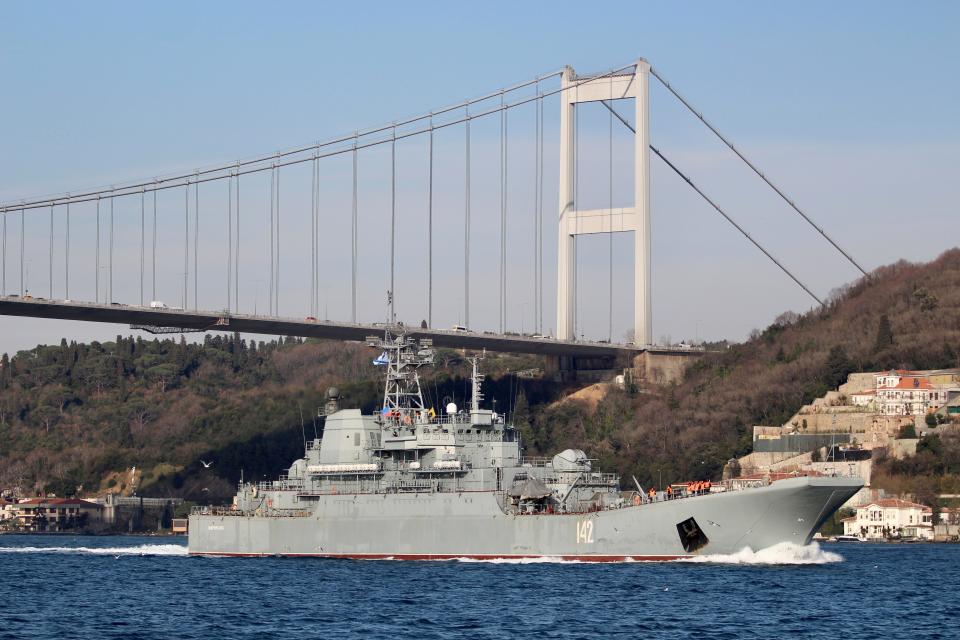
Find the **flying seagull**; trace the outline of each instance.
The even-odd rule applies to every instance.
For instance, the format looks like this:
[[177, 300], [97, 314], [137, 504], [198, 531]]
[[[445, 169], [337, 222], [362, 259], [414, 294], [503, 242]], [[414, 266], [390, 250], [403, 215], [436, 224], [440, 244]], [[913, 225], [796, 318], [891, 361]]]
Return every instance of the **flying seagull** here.
[[213, 465], [213, 461], [209, 462], [204, 461], [201, 459], [200, 461], [204, 468], [209, 468]]

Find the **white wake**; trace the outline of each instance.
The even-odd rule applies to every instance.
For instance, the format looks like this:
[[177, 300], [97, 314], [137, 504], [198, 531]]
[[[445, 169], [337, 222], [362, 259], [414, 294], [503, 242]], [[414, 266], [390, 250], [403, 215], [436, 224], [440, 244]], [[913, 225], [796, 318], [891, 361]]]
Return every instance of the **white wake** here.
[[839, 554], [824, 550], [815, 542], [808, 545], [800, 545], [788, 542], [783, 542], [758, 551], [754, 551], [747, 547], [735, 553], [707, 555], [681, 559], [677, 562], [752, 565], [819, 565], [843, 562], [844, 558]]
[[62, 546], [40, 547], [34, 546], [12, 547], [0, 547], [0, 553], [49, 553], [72, 554], [109, 555], [119, 556], [123, 555], [144, 556], [187, 556], [187, 546], [172, 544], [143, 544], [143, 545], [119, 547], [85, 547], [81, 546], [75, 547]]

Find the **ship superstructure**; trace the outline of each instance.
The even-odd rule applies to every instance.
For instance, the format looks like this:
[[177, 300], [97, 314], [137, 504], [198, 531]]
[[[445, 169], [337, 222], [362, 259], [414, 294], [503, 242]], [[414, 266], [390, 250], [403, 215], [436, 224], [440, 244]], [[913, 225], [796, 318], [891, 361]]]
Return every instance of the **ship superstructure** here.
[[670, 559], [704, 552], [723, 553], [749, 546], [756, 549], [785, 541], [806, 543], [824, 520], [863, 485], [857, 478], [796, 478], [749, 490], [675, 496], [633, 488], [623, 491], [617, 475], [598, 472], [582, 450], [568, 449], [548, 459], [523, 458], [519, 435], [503, 414], [484, 408], [479, 356], [472, 356], [471, 394], [466, 408], [451, 402], [439, 410], [424, 403], [419, 369], [434, 362], [431, 342], [388, 332], [367, 341], [380, 354], [373, 363], [384, 367], [384, 393], [381, 409], [372, 416], [342, 406], [338, 389], [328, 390], [322, 436], [306, 443], [305, 454], [274, 482], [242, 483], [230, 507], [200, 507], [191, 514], [189, 549], [192, 554], [231, 555], [306, 555], [367, 558], [485, 558], [551, 556], [593, 560]]

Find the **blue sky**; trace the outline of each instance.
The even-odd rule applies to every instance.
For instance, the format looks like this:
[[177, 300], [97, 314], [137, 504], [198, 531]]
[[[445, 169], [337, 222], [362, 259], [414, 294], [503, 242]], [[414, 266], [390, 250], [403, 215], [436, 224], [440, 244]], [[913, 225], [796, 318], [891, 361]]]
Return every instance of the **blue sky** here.
[[[604, 70], [642, 56], [648, 59], [869, 269], [898, 259], [927, 260], [954, 244], [959, 232], [960, 86], [957, 82], [959, 5], [947, 2], [663, 3], [135, 3], [95, 3], [5, 3], [0, 6], [0, 73], [4, 88], [0, 109], [0, 201], [69, 190], [201, 166], [286, 147], [429, 110], [570, 64], [580, 71]], [[806, 310], [810, 300], [654, 161], [654, 337], [742, 338], [786, 309]], [[820, 294], [856, 277], [853, 271], [746, 172], [658, 86], [652, 85], [652, 138]], [[581, 276], [604, 286], [583, 287], [583, 332], [606, 338], [607, 242], [590, 239], [585, 245]], [[4, 319], [0, 350], [13, 350], [66, 335], [80, 339], [116, 335], [118, 328]], [[523, 230], [511, 248], [510, 328], [533, 322]], [[421, 186], [416, 144], [402, 151], [405, 232], [410, 243], [418, 242]], [[495, 326], [495, 284], [480, 246], [473, 303], [478, 329]], [[629, 327], [628, 239], [616, 238], [615, 338]], [[436, 277], [444, 298], [435, 325], [458, 322], [461, 268], [450, 250], [448, 273]], [[439, 185], [437, 198], [451, 213], [448, 235], [455, 236], [459, 191], [455, 135], [444, 146], [450, 179]], [[326, 266], [325, 313], [344, 320], [343, 261], [339, 257]], [[382, 261], [372, 260], [363, 277], [362, 319], [378, 320]], [[39, 217], [30, 230], [32, 280], [46, 283], [46, 242]], [[383, 208], [382, 157], [366, 159], [369, 210]], [[398, 305], [409, 322], [420, 320], [423, 292], [412, 284], [398, 293]], [[583, 128], [598, 157], [605, 157], [605, 116], [597, 111]], [[332, 211], [342, 209], [344, 166], [327, 167]], [[302, 316], [303, 292], [291, 281], [283, 311]], [[371, 210], [365, 245], [376, 244], [382, 221]], [[253, 277], [243, 282], [248, 306], [263, 295]], [[300, 248], [292, 238], [287, 274], [297, 273]], [[552, 288], [548, 286], [547, 325], [553, 325]], [[511, 209], [521, 211], [528, 195], [520, 190]], [[479, 128], [478, 148], [496, 143]], [[627, 138], [620, 136], [617, 157], [626, 156]], [[556, 188], [547, 188], [548, 205], [555, 206]], [[176, 298], [172, 273], [165, 298]], [[293, 209], [309, 194], [290, 195]], [[213, 264], [200, 275], [216, 281]], [[78, 243], [74, 260], [87, 258]], [[548, 260], [557, 241], [549, 235]]]

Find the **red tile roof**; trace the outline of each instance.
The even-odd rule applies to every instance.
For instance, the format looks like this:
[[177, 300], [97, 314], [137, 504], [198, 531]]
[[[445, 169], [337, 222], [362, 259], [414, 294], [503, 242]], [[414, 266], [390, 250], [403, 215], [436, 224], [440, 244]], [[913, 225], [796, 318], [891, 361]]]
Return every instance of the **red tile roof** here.
[[878, 390], [890, 390], [894, 389], [917, 390], [927, 390], [935, 388], [926, 378], [916, 377], [902, 377], [896, 386], [882, 386], [878, 387]]

